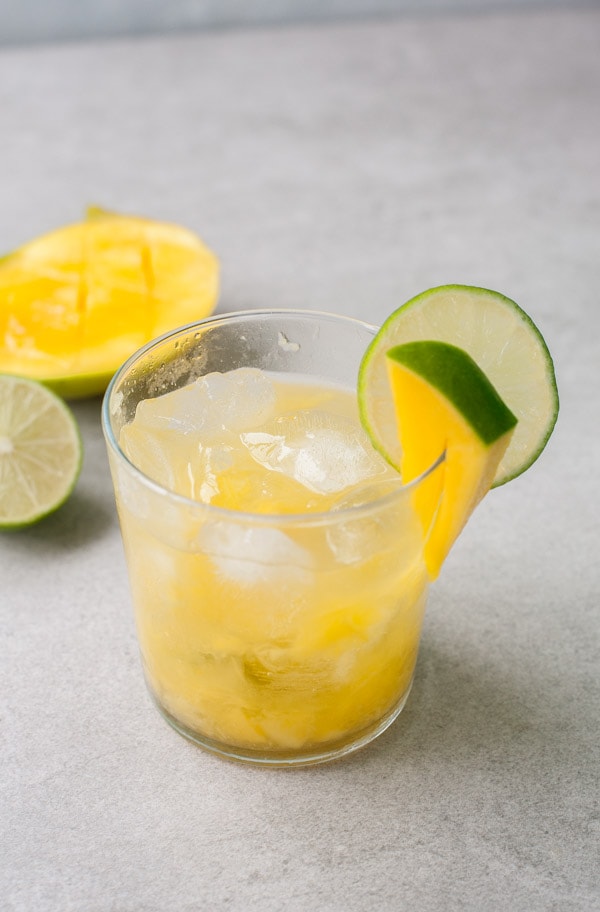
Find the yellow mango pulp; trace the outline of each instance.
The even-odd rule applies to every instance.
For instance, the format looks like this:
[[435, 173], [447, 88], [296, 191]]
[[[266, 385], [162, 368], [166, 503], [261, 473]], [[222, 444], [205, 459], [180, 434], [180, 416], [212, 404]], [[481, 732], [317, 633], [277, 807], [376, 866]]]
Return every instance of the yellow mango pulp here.
[[69, 396], [102, 391], [115, 369], [142, 344], [170, 329], [210, 314], [215, 304], [218, 290], [218, 268], [216, 258], [193, 233], [177, 226], [142, 219], [106, 214], [59, 230], [35, 240], [0, 261], [0, 370], [43, 380]]
[[269, 568], [264, 579], [235, 574], [235, 560], [227, 569], [209, 554], [173, 548], [156, 538], [149, 526], [121, 506], [121, 520], [130, 571], [140, 646], [148, 685], [160, 706], [182, 726], [216, 743], [269, 752], [307, 750], [349, 739], [377, 724], [408, 694], [415, 666], [426, 599], [427, 575], [419, 558], [406, 567], [395, 552], [374, 556], [353, 566], [336, 566], [325, 559], [325, 545], [318, 533], [312, 533], [313, 554], [324, 558], [311, 567]]
[[387, 365], [393, 393], [402, 448], [402, 477], [407, 484], [426, 471], [441, 454], [445, 453], [444, 464], [430, 478], [416, 488], [413, 496], [416, 510], [421, 520], [426, 537], [425, 560], [432, 579], [436, 578], [445, 559], [468, 519], [493, 482], [497, 467], [510, 441], [514, 428], [489, 445], [485, 444], [449, 400], [421, 377], [397, 362], [389, 360]]
[[[378, 729], [396, 714], [408, 694], [415, 666], [429, 580], [422, 557], [423, 534], [409, 497], [403, 494], [398, 475], [372, 450], [371, 475], [353, 482], [354, 488], [316, 494], [296, 478], [258, 464], [239, 440], [226, 436], [220, 446], [229, 451], [230, 461], [211, 463], [211, 453], [218, 441], [207, 442], [201, 433], [182, 433], [155, 418], [171, 408], [159, 396], [149, 411], [139, 405], [136, 419], [122, 429], [119, 442], [130, 459], [148, 475], [189, 500], [172, 501], [130, 477], [115, 484], [146, 678], [157, 703], [173, 722], [205, 743], [254, 751], [272, 757], [339, 748]], [[310, 384], [273, 381], [277, 394], [274, 415], [315, 416], [335, 428], [344, 428], [350, 441], [360, 430], [354, 393]], [[351, 505], [374, 504], [366, 513], [337, 512], [350, 495]], [[379, 484], [392, 497], [375, 503]]]

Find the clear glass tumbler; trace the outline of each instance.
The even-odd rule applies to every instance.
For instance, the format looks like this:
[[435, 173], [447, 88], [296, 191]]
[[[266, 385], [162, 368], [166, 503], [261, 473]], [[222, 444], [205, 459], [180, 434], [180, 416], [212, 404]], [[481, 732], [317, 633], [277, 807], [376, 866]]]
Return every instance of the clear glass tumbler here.
[[148, 688], [160, 712], [175, 729], [204, 748], [224, 757], [265, 765], [298, 766], [339, 758], [370, 742], [390, 725], [406, 703], [414, 673], [429, 582], [423, 559], [424, 531], [413, 506], [415, 497], [426, 486], [439, 491], [441, 459], [411, 485], [374, 488], [371, 496], [329, 512], [279, 515], [243, 513], [189, 500], [155, 483], [131, 463], [119, 446], [120, 429], [133, 419], [138, 402], [179, 388], [207, 373], [249, 366], [355, 390], [359, 363], [377, 328], [350, 318], [305, 311], [267, 310], [219, 315], [175, 331], [146, 345], [123, 365], [110, 384], [103, 405], [103, 422], [129, 574], [142, 660]]

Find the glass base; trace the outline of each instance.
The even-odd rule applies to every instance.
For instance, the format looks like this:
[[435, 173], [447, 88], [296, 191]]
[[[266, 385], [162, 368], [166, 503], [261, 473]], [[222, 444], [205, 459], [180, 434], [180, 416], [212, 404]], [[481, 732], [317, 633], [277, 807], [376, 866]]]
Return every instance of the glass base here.
[[342, 739], [322, 745], [317, 745], [301, 750], [268, 750], [254, 749], [217, 742], [190, 729], [169, 713], [159, 702], [151, 690], [149, 691], [155, 705], [164, 719], [181, 735], [203, 749], [224, 759], [259, 766], [279, 768], [305, 767], [335, 761], [351, 754], [368, 745], [385, 731], [395, 720], [406, 705], [412, 686], [412, 680], [400, 701], [383, 717], [373, 724]]

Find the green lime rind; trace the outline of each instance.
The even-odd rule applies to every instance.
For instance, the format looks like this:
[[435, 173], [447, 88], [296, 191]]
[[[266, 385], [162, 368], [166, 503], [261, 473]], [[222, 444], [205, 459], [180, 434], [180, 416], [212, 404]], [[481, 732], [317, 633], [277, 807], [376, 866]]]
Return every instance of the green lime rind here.
[[416, 341], [394, 347], [387, 352], [387, 357], [419, 376], [448, 400], [486, 446], [490, 445], [516, 426], [518, 420], [506, 405], [487, 377], [470, 356], [461, 349], [451, 344], [437, 341]]
[[[0, 373], [0, 475], [5, 483], [0, 489], [0, 531], [10, 531], [26, 528], [49, 516], [60, 508], [71, 495], [79, 477], [83, 462], [83, 446], [80, 431], [75, 417], [64, 401], [45, 385], [35, 380], [10, 374]], [[26, 505], [19, 505], [20, 498]]]
[[397, 345], [412, 341], [427, 340], [447, 342], [465, 350], [484, 372], [502, 399], [518, 420], [512, 439], [499, 465], [492, 487], [500, 486], [526, 471], [539, 458], [551, 435], [559, 413], [559, 401], [553, 362], [543, 336], [530, 317], [516, 302], [497, 292], [475, 286], [454, 284], [430, 289], [412, 298], [388, 317], [365, 352], [359, 371], [358, 393], [361, 421], [374, 446], [390, 464], [399, 469], [402, 454], [396, 428], [396, 420], [385, 360], [386, 352]]

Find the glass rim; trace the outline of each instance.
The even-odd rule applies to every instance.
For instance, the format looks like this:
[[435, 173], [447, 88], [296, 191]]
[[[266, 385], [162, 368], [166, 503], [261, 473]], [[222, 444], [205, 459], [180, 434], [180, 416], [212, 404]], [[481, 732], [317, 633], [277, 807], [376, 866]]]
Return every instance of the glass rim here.
[[240, 310], [211, 315], [200, 320], [177, 327], [149, 341], [130, 355], [114, 373], [104, 394], [101, 412], [101, 422], [106, 442], [128, 473], [146, 488], [176, 504], [221, 520], [262, 525], [300, 525], [304, 526], [327, 525], [349, 516], [354, 518], [378, 511], [407, 496], [415, 489], [445, 461], [445, 450], [418, 476], [407, 483], [400, 482], [397, 488], [380, 497], [362, 504], [320, 511], [296, 513], [260, 513], [233, 509], [199, 501], [173, 491], [154, 480], [135, 465], [122, 450], [113, 430], [110, 411], [110, 400], [117, 384], [137, 362], [143, 359], [145, 355], [164, 342], [179, 335], [185, 335], [200, 328], [234, 320], [282, 316], [306, 318], [319, 318], [354, 325], [374, 336], [379, 327], [361, 319], [319, 310], [284, 308], [262, 308], [256, 309]]

